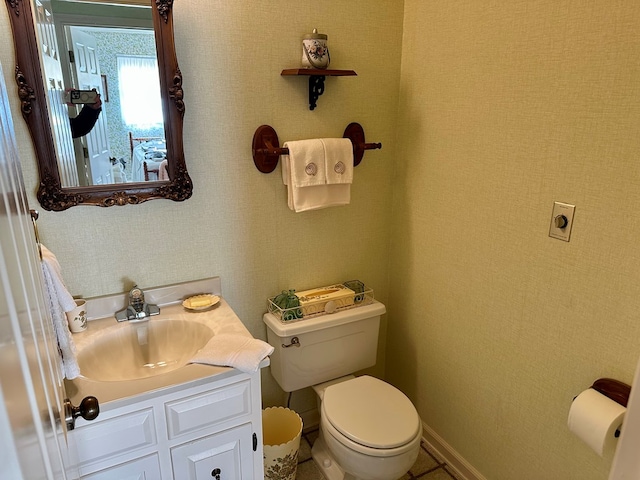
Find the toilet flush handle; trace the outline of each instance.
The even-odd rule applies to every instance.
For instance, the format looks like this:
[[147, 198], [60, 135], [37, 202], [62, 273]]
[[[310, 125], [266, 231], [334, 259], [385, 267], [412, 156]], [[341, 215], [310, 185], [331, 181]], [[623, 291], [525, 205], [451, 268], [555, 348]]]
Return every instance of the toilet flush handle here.
[[296, 336], [291, 339], [291, 343], [286, 345], [284, 344], [285, 343], [281, 344], [283, 348], [288, 348], [292, 346], [299, 347], [300, 347], [300, 342], [298, 337]]

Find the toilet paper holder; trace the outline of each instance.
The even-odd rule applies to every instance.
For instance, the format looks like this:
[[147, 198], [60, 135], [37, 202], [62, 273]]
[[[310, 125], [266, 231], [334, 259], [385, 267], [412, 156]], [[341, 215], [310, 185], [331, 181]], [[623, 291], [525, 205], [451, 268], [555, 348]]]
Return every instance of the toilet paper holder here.
[[[628, 403], [631, 387], [627, 384], [618, 380], [610, 378], [600, 378], [595, 381], [590, 388], [591, 388], [626, 408]], [[617, 439], [620, 436], [621, 430], [617, 429], [614, 435]]]
[[590, 387], [614, 401], [627, 408], [631, 388], [629, 385], [617, 380], [609, 378], [600, 378], [595, 381], [591, 387]]

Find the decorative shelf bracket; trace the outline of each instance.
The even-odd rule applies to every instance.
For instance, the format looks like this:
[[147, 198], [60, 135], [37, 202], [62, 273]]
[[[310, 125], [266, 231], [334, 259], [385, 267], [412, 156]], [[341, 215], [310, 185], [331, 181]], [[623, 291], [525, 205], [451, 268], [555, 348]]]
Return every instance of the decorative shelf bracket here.
[[[278, 137], [276, 132], [270, 125], [262, 125], [256, 129], [253, 137], [252, 150], [254, 163], [257, 169], [263, 173], [271, 173], [276, 167], [278, 163], [280, 155], [289, 154], [289, 149], [280, 147]], [[352, 142], [354, 159], [354, 167], [358, 165], [362, 160], [365, 150], [382, 149], [382, 143], [366, 143], [363, 127], [358, 123], [354, 122], [348, 125], [343, 134], [343, 138], [348, 138]]]
[[286, 69], [281, 72], [281, 76], [309, 76], [309, 106], [310, 110], [314, 110], [316, 108], [318, 98], [324, 93], [326, 76], [357, 76], [356, 72], [352, 70], [333, 70], [298, 68], [300, 69]]
[[309, 76], [309, 106], [310, 110], [314, 110], [317, 105], [317, 101], [320, 96], [324, 93], [325, 83], [325, 76], [314, 76]]

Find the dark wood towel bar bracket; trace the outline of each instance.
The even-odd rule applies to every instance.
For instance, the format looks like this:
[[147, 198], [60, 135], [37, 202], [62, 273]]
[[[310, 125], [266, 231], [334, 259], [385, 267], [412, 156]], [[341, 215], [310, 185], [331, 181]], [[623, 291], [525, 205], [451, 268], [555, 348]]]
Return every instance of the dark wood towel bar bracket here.
[[[254, 163], [257, 169], [263, 173], [271, 173], [276, 167], [278, 163], [280, 155], [289, 153], [288, 148], [280, 148], [278, 137], [276, 131], [268, 125], [259, 126], [253, 136], [252, 149]], [[354, 162], [354, 166], [358, 166], [363, 157], [365, 150], [382, 149], [382, 143], [366, 143], [365, 138], [364, 131], [360, 123], [349, 123], [343, 134], [343, 138], [349, 138], [353, 146]]]

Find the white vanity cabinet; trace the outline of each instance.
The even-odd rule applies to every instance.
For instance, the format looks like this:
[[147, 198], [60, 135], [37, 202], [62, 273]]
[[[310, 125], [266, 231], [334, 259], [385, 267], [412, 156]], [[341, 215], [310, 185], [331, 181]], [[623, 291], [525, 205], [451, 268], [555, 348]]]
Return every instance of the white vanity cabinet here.
[[89, 480], [263, 480], [260, 372], [248, 374], [229, 369], [224, 373], [198, 381], [136, 396], [113, 404], [102, 405], [99, 417], [91, 422], [78, 419], [75, 430], [69, 432], [70, 447], [76, 451], [81, 478]]

